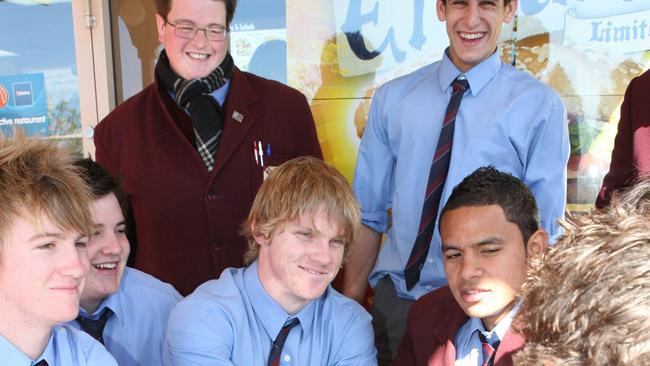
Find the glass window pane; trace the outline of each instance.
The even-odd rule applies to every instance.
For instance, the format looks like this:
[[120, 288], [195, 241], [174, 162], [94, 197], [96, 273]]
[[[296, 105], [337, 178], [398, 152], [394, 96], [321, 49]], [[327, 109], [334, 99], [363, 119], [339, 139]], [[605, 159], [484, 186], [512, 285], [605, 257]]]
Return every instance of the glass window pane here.
[[5, 134], [11, 134], [13, 126], [19, 126], [30, 136], [39, 136], [57, 139], [63, 145], [70, 146], [80, 153], [82, 150], [78, 84], [72, 16], [72, 2], [68, 0], [10, 1], [0, 1], [0, 34], [5, 35], [0, 38], [0, 131]]

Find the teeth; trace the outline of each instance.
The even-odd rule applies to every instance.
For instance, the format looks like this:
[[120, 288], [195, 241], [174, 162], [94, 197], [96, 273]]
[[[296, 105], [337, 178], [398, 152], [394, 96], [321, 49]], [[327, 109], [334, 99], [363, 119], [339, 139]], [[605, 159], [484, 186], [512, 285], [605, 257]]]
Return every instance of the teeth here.
[[314, 274], [315, 275], [321, 275], [325, 274], [325, 273], [312, 270], [308, 268], [304, 268], [303, 266], [303, 269], [310, 273]]
[[465, 39], [469, 39], [471, 40], [480, 38], [484, 37], [482, 33], [460, 33], [461, 37]]
[[209, 56], [207, 54], [195, 53], [191, 53], [191, 52], [187, 54], [192, 58], [197, 59], [205, 59]]
[[99, 264], [94, 264], [93, 266], [98, 269], [103, 269], [112, 270], [116, 268], [117, 267], [117, 263], [101, 263]]

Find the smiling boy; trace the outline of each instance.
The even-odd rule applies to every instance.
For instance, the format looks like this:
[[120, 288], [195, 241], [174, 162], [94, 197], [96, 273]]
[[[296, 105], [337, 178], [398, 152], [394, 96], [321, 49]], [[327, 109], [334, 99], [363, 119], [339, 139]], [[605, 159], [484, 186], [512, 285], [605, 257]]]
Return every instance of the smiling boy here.
[[125, 266], [131, 249], [126, 234], [126, 225], [124, 215], [124, 198], [117, 181], [97, 163], [87, 158], [75, 162], [83, 179], [90, 188], [94, 199], [91, 208], [94, 230], [87, 244], [87, 252], [90, 263], [86, 286], [81, 295], [80, 303], [81, 307], [79, 317], [69, 323], [73, 327], [84, 330], [104, 344], [121, 366], [145, 366], [162, 364], [162, 346], [169, 314], [174, 305], [182, 298], [172, 286], [138, 270]]
[[332, 167], [316, 158], [296, 158], [275, 169], [261, 187], [243, 229], [249, 239], [248, 268], [227, 268], [218, 280], [208, 281], [174, 308], [168, 325], [165, 364], [169, 366], [226, 365], [355, 365], [364, 366], [377, 364], [370, 317], [360, 305], [336, 292], [330, 284], [340, 269], [358, 228], [359, 211], [351, 189], [345, 178]]
[[440, 230], [445, 273], [449, 284], [418, 299], [409, 312], [406, 332], [392, 365], [414, 365], [499, 366], [512, 365], [512, 355], [524, 345], [524, 339], [512, 326], [519, 307], [518, 294], [526, 278], [526, 271], [532, 260], [542, 257], [547, 245], [547, 234], [539, 228], [538, 215], [535, 200], [526, 186], [517, 178], [490, 167], [478, 169], [455, 187], [441, 214]]
[[322, 156], [314, 122], [307, 100], [300, 92], [283, 84], [242, 71], [236, 66], [229, 52], [231, 23], [235, 14], [237, 0], [147, 0], [155, 3], [158, 38], [163, 47], [155, 68], [155, 82], [117, 107], [96, 127], [94, 137], [97, 161], [116, 177], [122, 178], [124, 190], [130, 199], [134, 222], [134, 267], [173, 285], [181, 294], [187, 295], [203, 282], [217, 277], [225, 268], [242, 266], [247, 244], [239, 229], [265, 176], [264, 171], [297, 156]]
[[[351, 253], [348, 267], [355, 270], [345, 271], [344, 294], [361, 301], [369, 281], [374, 290], [373, 320], [379, 356], [383, 363], [391, 359], [404, 331], [405, 317], [411, 304], [422, 295], [446, 284], [440, 247], [439, 214], [454, 186], [478, 167], [491, 165], [518, 178], [529, 187], [538, 202], [542, 226], [553, 238], [561, 232], [555, 220], [563, 216], [566, 192], [566, 165], [569, 155], [569, 143], [565, 109], [560, 97], [551, 89], [529, 75], [502, 62], [497, 46], [503, 24], [511, 22], [517, 11], [519, 0], [436, 0], [436, 12], [439, 20], [445, 23], [449, 44], [441, 60], [384, 84], [375, 93], [360, 146], [353, 186], [361, 207], [362, 225], [358, 243]], [[384, 232], [388, 238], [380, 245]]]
[[43, 141], [26, 139], [19, 133], [14, 139], [0, 138], [0, 357], [2, 365], [21, 366], [86, 366], [117, 366], [116, 362], [101, 345], [84, 333], [60, 324], [75, 318], [78, 314], [79, 302], [89, 264], [86, 252], [87, 237], [92, 231], [92, 222], [89, 210], [90, 192], [74, 170], [72, 154]]

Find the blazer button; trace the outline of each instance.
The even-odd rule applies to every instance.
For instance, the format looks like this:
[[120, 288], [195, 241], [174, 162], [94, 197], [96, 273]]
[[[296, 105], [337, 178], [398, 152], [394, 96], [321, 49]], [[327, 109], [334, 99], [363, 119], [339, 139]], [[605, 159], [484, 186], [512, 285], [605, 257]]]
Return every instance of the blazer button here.
[[222, 249], [222, 245], [220, 243], [214, 242], [212, 246], [213, 250], [218, 252], [219, 251]]
[[216, 195], [211, 193], [210, 192], [207, 196], [207, 200], [210, 201], [214, 201], [216, 199]]

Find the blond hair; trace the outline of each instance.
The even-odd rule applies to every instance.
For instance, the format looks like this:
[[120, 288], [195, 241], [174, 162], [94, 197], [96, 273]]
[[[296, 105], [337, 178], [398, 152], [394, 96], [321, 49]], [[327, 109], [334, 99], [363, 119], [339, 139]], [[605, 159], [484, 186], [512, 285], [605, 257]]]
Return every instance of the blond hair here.
[[70, 151], [64, 150], [45, 140], [27, 139], [21, 131], [16, 130], [12, 139], [0, 135], [0, 243], [4, 243], [15, 217], [38, 220], [42, 216], [49, 218], [54, 224], [63, 229], [74, 230], [85, 236], [92, 233], [93, 224], [90, 210], [91, 194], [73, 164], [75, 157]]
[[524, 304], [521, 311], [524, 327], [522, 331], [526, 339], [526, 345], [515, 359], [517, 365], [536, 365], [549, 364], [573, 366], [638, 365], [650, 365], [650, 242], [650, 222], [646, 208], [650, 190], [649, 180], [614, 199], [606, 211], [594, 211], [589, 214], [564, 223], [566, 232], [549, 252], [546, 260], [532, 269], [522, 292]]
[[262, 236], [268, 239], [285, 223], [293, 221], [304, 215], [314, 216], [319, 210], [323, 209], [329, 220], [339, 226], [344, 232], [345, 242], [344, 252], [346, 256], [359, 228], [360, 216], [358, 204], [347, 180], [335, 168], [321, 160], [311, 157], [301, 157], [286, 162], [272, 171], [260, 188], [253, 203], [250, 213], [242, 228], [242, 232], [248, 240], [249, 247], [244, 259], [247, 264], [255, 260], [259, 253], [259, 246], [253, 237]]

